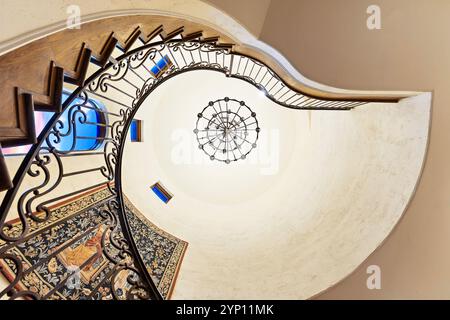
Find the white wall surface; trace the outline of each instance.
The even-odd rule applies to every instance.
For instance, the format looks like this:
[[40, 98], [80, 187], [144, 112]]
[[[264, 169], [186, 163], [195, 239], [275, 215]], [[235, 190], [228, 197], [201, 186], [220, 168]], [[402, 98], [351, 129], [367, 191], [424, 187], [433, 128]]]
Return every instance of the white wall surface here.
[[[299, 111], [282, 108], [264, 97], [251, 85], [207, 71], [179, 75], [156, 90], [142, 106], [136, 117], [144, 121], [144, 143], [127, 143], [124, 161], [124, 191], [134, 204], [152, 221], [165, 230], [190, 242], [174, 293], [173, 299], [260, 299], [309, 298], [336, 283], [353, 271], [386, 237], [401, 217], [414, 191], [420, 172], [427, 145], [430, 105], [430, 94], [425, 94], [404, 100], [397, 104], [371, 104], [347, 112]], [[264, 153], [279, 157], [279, 171], [267, 170], [270, 157], [262, 157], [264, 163], [236, 163], [228, 165], [210, 161], [186, 138], [186, 144], [192, 163], [182, 163], [174, 156], [180, 149], [179, 133], [185, 132], [193, 138], [197, 113], [210, 101], [226, 96], [242, 99], [256, 111], [262, 132], [258, 147], [252, 154]], [[166, 206], [150, 191], [150, 185], [160, 180], [175, 196]], [[264, 134], [278, 131], [279, 145], [264, 138]]]

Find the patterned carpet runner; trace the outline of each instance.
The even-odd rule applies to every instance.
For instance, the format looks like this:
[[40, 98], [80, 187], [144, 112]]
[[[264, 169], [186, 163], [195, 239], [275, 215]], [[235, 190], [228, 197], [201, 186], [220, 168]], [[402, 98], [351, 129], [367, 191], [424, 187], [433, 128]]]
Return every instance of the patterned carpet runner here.
[[[28, 290], [39, 293], [40, 296], [46, 299], [77, 300], [77, 299], [113, 299], [112, 287], [117, 287], [117, 283], [126, 282], [127, 274], [117, 271], [117, 266], [104, 253], [114, 254], [111, 244], [104, 240], [109, 237], [111, 223], [108, 223], [112, 219], [106, 212], [111, 211], [111, 205], [109, 203], [113, 196], [107, 188], [97, 189], [53, 207], [51, 212], [51, 218], [45, 223], [30, 223], [30, 233], [22, 242], [13, 246], [6, 251], [21, 260], [25, 275], [16, 286], [17, 290]], [[147, 269], [164, 299], [169, 299], [174, 287], [178, 271], [188, 244], [154, 225], [137, 210], [128, 199], [125, 199], [126, 212], [135, 241]], [[8, 259], [0, 260], [0, 269], [9, 282], [14, 280], [18, 268]], [[78, 268], [79, 279], [75, 286], [66, 280]], [[10, 222], [12, 226], [12, 233], [15, 228], [20, 231], [21, 224], [18, 220]], [[120, 290], [113, 292], [118, 298], [125, 298], [125, 293], [121, 293]], [[0, 240], [0, 249], [7, 245]], [[112, 280], [116, 286], [111, 285]]]

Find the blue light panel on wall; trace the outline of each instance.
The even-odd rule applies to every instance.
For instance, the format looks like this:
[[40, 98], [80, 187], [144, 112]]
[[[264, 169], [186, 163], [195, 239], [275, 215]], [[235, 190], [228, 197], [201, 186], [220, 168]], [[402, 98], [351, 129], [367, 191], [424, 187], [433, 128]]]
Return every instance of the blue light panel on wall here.
[[166, 54], [165, 56], [158, 61], [150, 70], [154, 77], [158, 77], [163, 73], [169, 68], [173, 65], [170, 59]]
[[160, 183], [155, 183], [152, 187], [151, 185], [151, 189], [155, 194], [161, 200], [165, 203], [167, 203], [171, 200], [172, 196]]
[[[102, 111], [106, 111], [106, 108], [100, 101], [90, 98], [86, 101], [81, 98], [75, 98], [60, 118], [61, 123], [67, 131], [68, 125], [67, 120], [71, 117], [68, 115], [78, 109], [84, 113], [83, 117], [79, 116], [74, 117], [72, 125], [76, 126], [76, 134], [79, 138], [74, 137], [75, 131], [70, 129], [67, 134], [59, 136], [59, 142], [53, 142], [52, 145], [59, 151], [84, 151], [95, 150], [101, 147], [103, 143], [102, 139], [106, 137], [107, 133], [104, 126], [97, 125], [95, 124], [107, 125], [108, 119]], [[54, 112], [43, 112], [35, 111], [35, 121], [36, 135], [40, 134], [47, 124], [53, 118]], [[30, 145], [6, 148], [3, 151], [5, 155], [27, 154], [31, 147]], [[70, 96], [71, 92], [62, 92], [62, 103]], [[46, 146], [45, 140], [42, 145]], [[77, 105], [77, 109], [72, 109]]]

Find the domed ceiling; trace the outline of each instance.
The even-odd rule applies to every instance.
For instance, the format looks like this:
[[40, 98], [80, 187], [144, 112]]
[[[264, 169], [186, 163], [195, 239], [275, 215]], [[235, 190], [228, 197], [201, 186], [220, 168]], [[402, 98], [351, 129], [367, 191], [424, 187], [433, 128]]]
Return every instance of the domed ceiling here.
[[[371, 104], [348, 111], [301, 111], [284, 108], [272, 102], [250, 84], [210, 71], [195, 71], [180, 75], [164, 83], [145, 101], [135, 118], [143, 121], [143, 143], [127, 143], [123, 161], [123, 181], [125, 194], [149, 219], [165, 230], [190, 242], [172, 298], [201, 299], [271, 299], [308, 298], [335, 284], [355, 269], [387, 236], [402, 214], [411, 196], [420, 173], [427, 140], [429, 110], [422, 102], [430, 98], [428, 94], [406, 99], [397, 104]], [[206, 136], [205, 142], [222, 140], [222, 146], [215, 145], [217, 157], [225, 155], [222, 151], [227, 142], [229, 151], [228, 158], [239, 161], [220, 161], [204, 149], [212, 145], [202, 143], [200, 131], [214, 127], [222, 133]], [[234, 126], [225, 124], [227, 117], [225, 98], [235, 100], [237, 105], [230, 107], [239, 120], [233, 119], [235, 128], [242, 130], [244, 121], [255, 119], [258, 125], [249, 125], [247, 135], [229, 130]], [[166, 204], [156, 197], [149, 187], [159, 180], [174, 197]], [[250, 150], [244, 160], [232, 141], [249, 140]], [[224, 113], [207, 109], [220, 99]], [[237, 112], [241, 101], [248, 108], [246, 115]], [[260, 129], [255, 140], [256, 128]]]

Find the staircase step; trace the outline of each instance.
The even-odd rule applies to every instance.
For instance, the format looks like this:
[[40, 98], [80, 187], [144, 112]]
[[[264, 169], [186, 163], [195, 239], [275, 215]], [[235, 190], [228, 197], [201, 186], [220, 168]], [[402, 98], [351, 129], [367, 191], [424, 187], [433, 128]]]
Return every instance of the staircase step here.
[[33, 99], [29, 101], [34, 102], [34, 110], [38, 111], [57, 112], [61, 112], [62, 108], [62, 96], [64, 77], [65, 77], [63, 68], [56, 65], [56, 63], [52, 61], [51, 63], [49, 80], [48, 89], [47, 95], [33, 94]]
[[184, 27], [180, 27], [167, 34], [163, 33], [162, 36], [162, 37], [164, 41], [165, 42], [169, 41], [178, 36], [181, 36], [184, 31]]
[[25, 93], [18, 89], [16, 89], [16, 94], [19, 100], [23, 105], [23, 110], [25, 110], [25, 124], [21, 128], [24, 133], [24, 137], [18, 138], [9, 138], [0, 140], [1, 144], [4, 148], [9, 147], [13, 147], [37, 143], [35, 124], [34, 108], [33, 95], [29, 93]]

